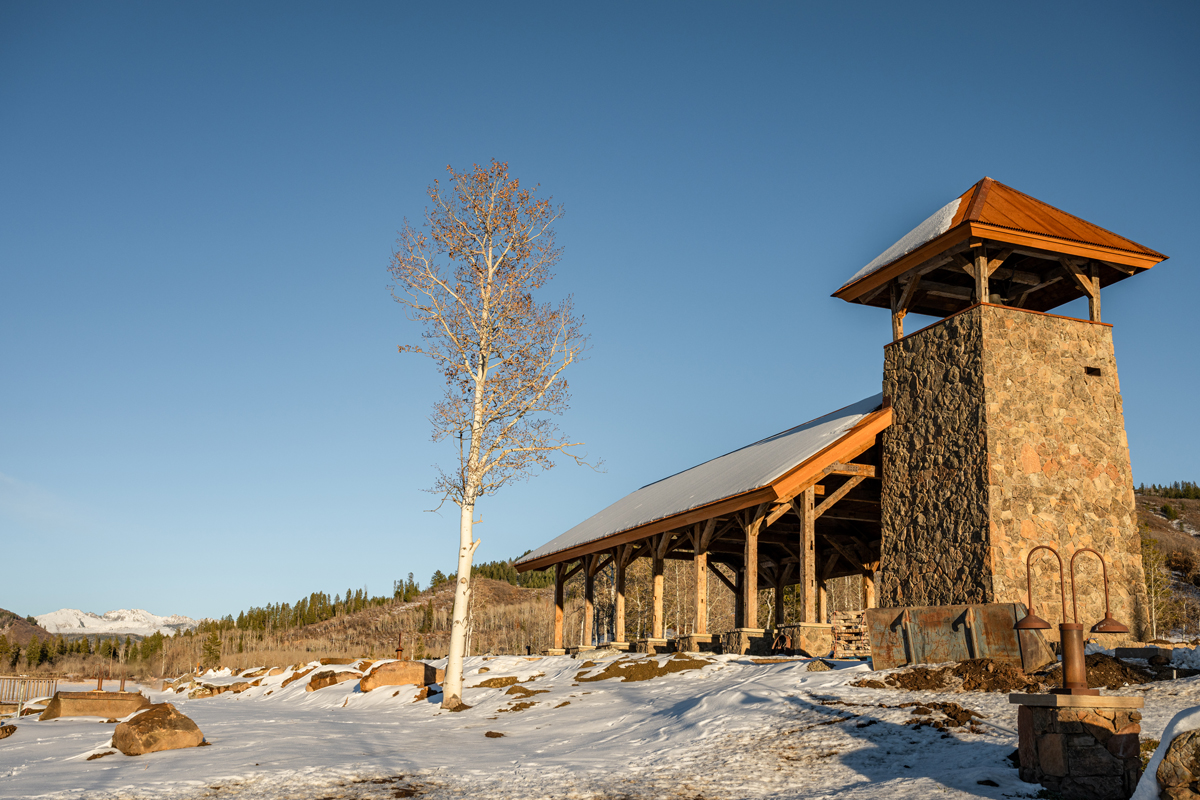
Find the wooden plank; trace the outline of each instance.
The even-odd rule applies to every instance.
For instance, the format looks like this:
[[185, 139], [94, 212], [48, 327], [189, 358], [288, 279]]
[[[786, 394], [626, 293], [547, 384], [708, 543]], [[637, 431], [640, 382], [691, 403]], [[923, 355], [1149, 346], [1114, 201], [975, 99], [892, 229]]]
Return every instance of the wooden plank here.
[[581, 571], [584, 567], [585, 563], [582, 558], [575, 566], [565, 573], [564, 577], [564, 581], [568, 580]]
[[848, 563], [857, 567], [861, 567], [863, 563], [861, 554], [853, 552], [837, 539], [839, 537], [827, 536], [823, 541], [844, 557]]
[[1148, 269], [1164, 260], [1164, 255], [1123, 250], [1103, 245], [1080, 241], [1071, 241], [1047, 235], [1025, 231], [1015, 230], [979, 222], [966, 222], [971, 234], [1008, 245], [1032, 247], [1064, 255], [1107, 261]]
[[857, 475], [852, 477], [841, 487], [828, 497], [818, 506], [814, 510], [814, 519], [818, 518], [827, 511], [847, 494], [852, 489], [866, 478], [862, 475]]
[[996, 271], [1007, 259], [1013, 255], [1013, 248], [1008, 248], [1001, 251], [994, 258], [989, 258], [986, 266], [988, 277], [992, 276]]
[[1094, 292], [1089, 299], [1089, 319], [1093, 322], [1101, 322], [1101, 288], [1100, 281], [1099, 264], [1093, 261], [1091, 265], [1091, 281], [1094, 287]]
[[698, 541], [696, 544], [696, 551], [703, 552], [707, 550], [710, 543], [712, 542], [717, 529], [717, 518], [711, 518], [704, 523]]
[[964, 215], [964, 220], [978, 220], [982, 211], [989, 195], [991, 180], [986, 177], [978, 182], [969, 205]]

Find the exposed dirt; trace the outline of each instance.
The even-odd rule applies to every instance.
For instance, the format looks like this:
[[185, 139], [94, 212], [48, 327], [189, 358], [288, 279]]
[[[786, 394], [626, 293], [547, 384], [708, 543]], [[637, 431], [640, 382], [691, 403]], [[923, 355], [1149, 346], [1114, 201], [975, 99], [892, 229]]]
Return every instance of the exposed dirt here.
[[549, 690], [530, 690], [519, 684], [515, 685], [512, 685], [504, 694], [525, 698], [545, 693], [548, 693]]
[[554, 707], [555, 709], [562, 708], [571, 704], [569, 700], [568, 701], [564, 701]]
[[536, 701], [528, 701], [526, 702], [518, 702], [506, 708], [498, 709], [497, 713], [508, 712], [520, 712], [538, 704]]
[[[866, 679], [852, 683], [855, 687], [882, 689], [890, 688], [911, 691], [1016, 692], [1041, 693], [1052, 687], [1061, 686], [1061, 664], [1049, 670], [1027, 675], [1015, 666], [986, 659], [975, 659], [940, 668], [918, 667], [884, 676], [882, 680]], [[1095, 688], [1115, 689], [1125, 685], [1140, 685], [1157, 679], [1150, 672], [1116, 658], [1102, 654], [1086, 655], [1088, 686]], [[1169, 672], [1164, 672], [1165, 677], [1170, 678]]]
[[95, 753], [87, 757], [87, 761], [95, 760], [106, 756], [115, 754], [117, 752], [115, 750], [111, 750], [105, 752]]
[[701, 659], [695, 659], [684, 656], [675, 655], [660, 664], [656, 659], [618, 659], [611, 662], [602, 670], [592, 675], [578, 675], [576, 679], [581, 682], [590, 682], [615, 678], [621, 678], [622, 682], [631, 682], [648, 680], [673, 673], [702, 668], [712, 662]]
[[487, 731], [484, 735], [488, 738], [501, 738], [505, 736], [505, 734], [501, 732], [491, 731]]
[[499, 677], [487, 679], [475, 685], [473, 688], [504, 688], [519, 683], [519, 679], [515, 676], [503, 676]]
[[[1150, 673], [1114, 657], [1098, 653], [1085, 656], [1088, 686], [1094, 688], [1118, 689], [1125, 685], [1139, 685], [1154, 681], [1154, 676]], [[1044, 682], [1051, 686], [1061, 686], [1062, 676], [1061, 664], [1040, 674]]]

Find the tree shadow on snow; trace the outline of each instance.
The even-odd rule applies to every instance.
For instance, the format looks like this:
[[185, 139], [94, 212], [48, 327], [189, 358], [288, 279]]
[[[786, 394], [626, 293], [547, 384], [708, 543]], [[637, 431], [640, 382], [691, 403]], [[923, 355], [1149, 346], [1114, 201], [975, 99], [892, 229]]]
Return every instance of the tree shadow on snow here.
[[[1031, 798], [1040, 786], [1020, 782], [1010, 757], [1015, 749], [1015, 743], [1003, 744], [988, 740], [984, 735], [972, 733], [965, 726], [940, 730], [928, 725], [900, 724], [882, 719], [882, 715], [894, 709], [870, 704], [855, 705], [830, 697], [830, 705], [794, 697], [782, 698], [801, 714], [795, 721], [796, 736], [820, 727], [835, 726], [844, 734], [867, 745], [843, 752], [816, 753], [817, 757], [836, 758], [839, 763], [863, 776], [859, 782], [846, 784], [842, 790], [865, 789], [893, 779], [927, 778], [949, 788], [986, 797], [1013, 797], [1013, 789], [1028, 790]], [[1000, 785], [980, 784], [984, 779]], [[803, 746], [803, 738], [798, 738], [797, 744]]]

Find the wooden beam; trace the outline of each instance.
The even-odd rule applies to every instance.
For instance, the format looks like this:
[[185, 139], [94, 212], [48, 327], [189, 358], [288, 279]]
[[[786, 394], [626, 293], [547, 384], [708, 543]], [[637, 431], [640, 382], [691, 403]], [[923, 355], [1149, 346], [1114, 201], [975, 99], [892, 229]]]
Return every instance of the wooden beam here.
[[743, 596], [743, 627], [757, 630], [758, 592], [758, 536], [766, 515], [767, 503], [758, 506], [752, 514], [741, 512], [746, 515], [742, 526], [745, 533], [744, 554], [744, 576], [742, 584]]
[[614, 560], [615, 567], [614, 574], [615, 591], [614, 618], [614, 641], [625, 642], [625, 634], [626, 570], [628, 556], [634, 545], [626, 544], [619, 547], [614, 555], [618, 556]]
[[1089, 302], [1089, 319], [1094, 322], [1100, 322], [1100, 291], [1098, 266], [1094, 263], [1089, 266], [1074, 259], [1062, 257], [1060, 261], [1066, 271], [1088, 298]]
[[832, 462], [847, 462], [858, 456], [876, 444], [879, 433], [890, 425], [892, 420], [892, 408], [888, 406], [866, 416], [849, 432], [840, 439], [775, 481], [772, 486], [776, 500], [789, 500], [811, 487], [825, 478], [824, 468]]
[[593, 554], [585, 557], [584, 600], [584, 612], [580, 646], [591, 646], [594, 641], [594, 631], [595, 571], [592, 566], [598, 559], [597, 555]]
[[[568, 580], [583, 569], [585, 565], [585, 561], [581, 558], [576, 565], [565, 573], [564, 578], [564, 582]], [[568, 561], [563, 563], [569, 563]]]
[[865, 608], [876, 608], [876, 602], [874, 572], [865, 572], [862, 576], [862, 587], [864, 604]]
[[699, 532], [698, 540], [696, 541], [695, 548], [696, 552], [703, 552], [707, 551], [709, 545], [713, 540], [717, 527], [717, 518], [711, 518], [704, 523], [702, 528]]
[[840, 553], [835, 551], [830, 555], [821, 571], [821, 582], [824, 583], [832, 573], [835, 565], [840, 557]]
[[827, 536], [823, 540], [845, 558], [848, 563], [855, 566], [862, 567], [863, 561], [861, 554], [853, 553], [838, 541], [837, 537]]
[[737, 587], [734, 582], [728, 579], [719, 569], [716, 563], [712, 561], [708, 561], [707, 565], [710, 571], [717, 576], [720, 581], [736, 596], [737, 594]]
[[565, 599], [564, 595], [565, 573], [565, 564], [561, 562], [554, 565], [555, 573], [554, 596], [554, 624], [553, 645], [554, 649], [563, 649], [563, 627]]
[[828, 497], [818, 506], [814, 510], [814, 519], [819, 517], [827, 511], [848, 493], [852, 489], [866, 478], [862, 475], [858, 475], [849, 478], [845, 484]]
[[801, 529], [799, 540], [801, 561], [800, 566], [800, 622], [815, 622], [817, 614], [816, 601], [815, 531], [814, 494], [809, 490], [805, 490], [797, 499], [796, 508], [801, 521]]
[[834, 475], [855, 476], [866, 478], [873, 478], [877, 477], [875, 465], [835, 462], [824, 468], [826, 474]]
[[995, 273], [998, 268], [1010, 257], [1014, 254], [1014, 248], [1007, 248], [1002, 250], [994, 257], [987, 260], [986, 270], [988, 277]]
[[[659, 553], [661, 548], [656, 546], [653, 551], [652, 564], [652, 577], [653, 581], [652, 596], [652, 638], [663, 639], [663, 605], [664, 593], [663, 558]], [[670, 534], [664, 533], [660, 537], [666, 538]]]
[[591, 574], [596, 575], [614, 561], [614, 553], [609, 553], [601, 560], [599, 556], [595, 559], [593, 567], [591, 569]]
[[977, 303], [990, 303], [989, 275], [988, 268], [988, 260], [985, 247], [980, 247], [975, 252], [974, 260], [975, 264], [974, 276], [976, 280], [975, 295]]
[[776, 498], [774, 487], [764, 487], [749, 492], [719, 501], [670, 517], [591, 542], [578, 545], [557, 553], [549, 554], [536, 560], [522, 563], [517, 570], [521, 572], [545, 568], [559, 561], [571, 561], [588, 553], [609, 549], [617, 545], [642, 540], [666, 531], [673, 531], [713, 517], [720, 517], [773, 500]]
[[707, 634], [707, 583], [708, 561], [706, 550], [701, 546], [704, 532], [698, 528], [694, 533], [696, 544], [695, 552], [693, 558], [694, 582], [694, 600], [693, 607], [695, 624], [694, 632], [698, 634]]

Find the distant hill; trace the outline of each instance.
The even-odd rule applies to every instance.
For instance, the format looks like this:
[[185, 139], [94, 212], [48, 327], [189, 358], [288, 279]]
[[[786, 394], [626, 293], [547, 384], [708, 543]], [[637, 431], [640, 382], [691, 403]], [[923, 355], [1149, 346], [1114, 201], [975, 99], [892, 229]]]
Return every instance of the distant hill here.
[[119, 636], [133, 635], [141, 637], [149, 636], [157, 632], [167, 635], [196, 629], [198, 621], [182, 615], [159, 616], [141, 609], [125, 609], [110, 611], [100, 615], [75, 609], [62, 609], [57, 611], [37, 616], [39, 625], [51, 634], [69, 636]]
[[23, 646], [35, 635], [44, 640], [52, 634], [40, 626], [29, 623], [25, 618], [5, 609], [0, 608], [0, 635], [4, 635], [10, 642], [14, 642]]

